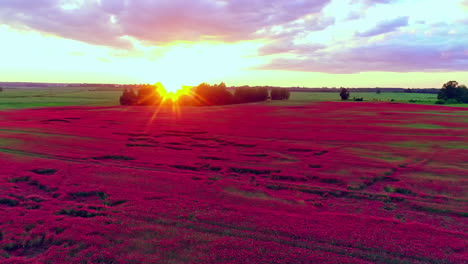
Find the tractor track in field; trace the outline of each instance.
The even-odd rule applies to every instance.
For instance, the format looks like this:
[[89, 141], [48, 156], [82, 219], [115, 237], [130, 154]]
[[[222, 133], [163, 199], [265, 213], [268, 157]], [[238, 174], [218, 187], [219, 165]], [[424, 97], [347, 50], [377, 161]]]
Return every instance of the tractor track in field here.
[[[264, 179], [258, 179], [257, 183], [268, 189], [275, 189], [292, 190], [308, 194], [312, 194], [330, 196], [338, 198], [350, 198], [360, 200], [377, 200], [385, 202], [409, 203], [409, 201], [422, 202], [426, 202], [430, 201], [435, 197], [428, 195], [415, 195], [417, 194], [405, 195], [399, 194], [397, 195], [386, 193], [367, 192], [363, 190], [354, 191], [343, 188], [338, 188], [318, 186], [311, 185], [303, 186], [285, 181], [281, 181]], [[187, 170], [181, 169], [176, 166], [168, 166], [168, 168], [176, 168], [172, 169], [154, 168], [139, 166], [123, 165], [112, 162], [107, 163], [91, 159], [79, 159], [68, 157], [50, 155], [34, 152], [29, 152], [7, 148], [0, 148], [0, 152], [16, 155], [54, 160], [106, 167], [110, 166], [125, 169], [131, 169], [147, 171], [161, 172], [178, 175], [183, 175], [188, 177], [201, 176], [206, 176], [206, 172], [194, 170]], [[467, 202], [467, 200], [456, 198], [444, 197], [438, 196], [445, 201], [460, 202]], [[419, 165], [426, 162], [430, 158], [426, 158], [411, 165]], [[217, 173], [210, 176], [216, 176], [229, 177], [230, 175]], [[406, 169], [414, 169], [411, 167]]]
[[[77, 159], [66, 157], [62, 157], [31, 152], [28, 152], [6, 148], [0, 148], [0, 152], [10, 154], [24, 156], [40, 158], [70, 162], [84, 164], [92, 165], [105, 166], [103, 167], [109, 166], [127, 169], [132, 169], [150, 171], [163, 172], [176, 174], [183, 175], [187, 175], [187, 172], [182, 172], [175, 170], [167, 170], [155, 168], [152, 168], [136, 166], [121, 165], [114, 163], [104, 163], [87, 159]], [[200, 175], [204, 175], [204, 174], [190, 171], [192, 177], [192, 174]]]
[[[328, 252], [374, 262], [385, 263], [393, 263], [396, 261], [399, 263], [414, 263], [414, 261], [419, 261], [423, 263], [450, 263], [448, 262], [441, 262], [440, 260], [427, 258], [420, 256], [405, 255], [376, 248], [371, 248], [363, 246], [358, 246], [348, 243], [342, 243], [335, 241], [329, 241], [321, 239], [313, 239], [313, 237], [302, 238], [296, 235], [274, 232], [254, 230], [250, 228], [235, 226], [222, 223], [216, 223], [205, 220], [198, 220], [194, 221], [187, 218], [182, 221], [179, 216], [177, 221], [169, 216], [157, 215], [162, 218], [149, 218], [144, 220], [147, 222], [167, 226], [187, 229], [205, 233], [209, 233], [217, 235], [235, 237], [242, 239], [246, 238], [264, 242], [271, 242], [287, 246], [316, 251]], [[132, 218], [138, 222], [143, 220], [134, 216]], [[349, 249], [352, 249], [351, 253]]]

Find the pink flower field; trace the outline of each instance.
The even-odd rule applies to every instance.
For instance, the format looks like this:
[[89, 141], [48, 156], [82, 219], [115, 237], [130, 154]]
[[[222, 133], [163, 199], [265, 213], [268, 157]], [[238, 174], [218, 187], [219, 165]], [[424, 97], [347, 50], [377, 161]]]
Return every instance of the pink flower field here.
[[388, 103], [324, 102], [304, 105], [252, 104], [212, 107], [187, 107], [175, 112], [169, 107], [156, 112], [154, 107], [59, 107], [4, 111], [0, 112], [0, 263], [461, 263], [467, 263], [468, 227], [468, 108]]

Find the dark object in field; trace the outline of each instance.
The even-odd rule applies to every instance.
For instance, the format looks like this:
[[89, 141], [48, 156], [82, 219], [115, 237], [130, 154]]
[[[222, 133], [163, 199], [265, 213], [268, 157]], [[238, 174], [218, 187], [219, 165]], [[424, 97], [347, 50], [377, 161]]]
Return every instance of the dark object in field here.
[[90, 212], [85, 210], [66, 209], [62, 209], [56, 214], [61, 215], [66, 215], [76, 217], [89, 218], [97, 216], [102, 215], [102, 214]]
[[135, 159], [130, 157], [119, 155], [104, 155], [106, 156], [94, 157], [91, 159], [98, 160], [135, 160]]
[[16, 206], [20, 203], [16, 200], [14, 200], [6, 198], [0, 198], [0, 204], [2, 204], [12, 207]]
[[52, 175], [56, 173], [58, 171], [55, 169], [34, 169], [30, 171], [34, 173], [36, 174], [43, 175]]
[[345, 88], [341, 88], [340, 91], [340, 96], [342, 100], [348, 100], [350, 95], [349, 91]]
[[353, 100], [356, 101], [364, 101], [364, 100], [361, 96], [360, 98], [358, 97], [353, 97]]

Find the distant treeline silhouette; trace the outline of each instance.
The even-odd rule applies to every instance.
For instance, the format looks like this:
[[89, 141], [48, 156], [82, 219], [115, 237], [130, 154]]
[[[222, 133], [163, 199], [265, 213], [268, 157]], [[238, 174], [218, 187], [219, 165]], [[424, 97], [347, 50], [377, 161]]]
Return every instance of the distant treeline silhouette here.
[[[433, 94], [437, 94], [441, 89], [433, 88], [420, 88], [422, 89], [416, 88], [415, 89], [409, 88], [386, 88], [377, 87], [373, 88], [345, 88], [350, 92], [364, 92], [381, 93], [385, 92], [386, 93], [418, 93]], [[317, 88], [310, 88], [292, 87], [287, 89], [291, 92], [323, 92], [336, 93], [340, 93], [343, 87], [337, 88], [335, 87], [331, 88], [327, 87]]]
[[[193, 88], [186, 93], [177, 98], [177, 105], [206, 106], [235, 104], [265, 101], [269, 99], [274, 100], [288, 100], [290, 96], [290, 91], [286, 88], [272, 88], [256, 86], [256, 87], [245, 86], [229, 89], [224, 82], [212, 85], [207, 83], [203, 83]], [[145, 84], [146, 85], [138, 85], [126, 86], [120, 99], [120, 105], [158, 105], [168, 103], [174, 103], [171, 98], [166, 100], [158, 91], [157, 86]]]

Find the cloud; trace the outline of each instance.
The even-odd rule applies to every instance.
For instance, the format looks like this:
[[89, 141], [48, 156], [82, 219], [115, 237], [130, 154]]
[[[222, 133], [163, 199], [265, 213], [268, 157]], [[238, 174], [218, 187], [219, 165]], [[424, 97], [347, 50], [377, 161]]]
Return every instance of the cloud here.
[[400, 17], [390, 20], [386, 20], [381, 22], [374, 27], [366, 31], [362, 32], [356, 32], [356, 36], [363, 37], [368, 37], [382, 34], [392, 32], [401, 27], [409, 25], [408, 24], [409, 16], [404, 16], [406, 17]]
[[282, 39], [273, 42], [260, 48], [258, 51], [258, 55], [263, 56], [278, 54], [284, 53], [293, 54], [302, 54], [311, 53], [321, 49], [325, 48], [326, 46], [318, 44], [310, 45], [298, 45], [294, 44], [291, 40], [286, 39]]
[[79, 0], [33, 0], [2, 0], [0, 7], [0, 23], [18, 27], [24, 27], [49, 33], [59, 36], [98, 45], [105, 45], [128, 49], [132, 45], [128, 37], [151, 43], [162, 44], [174, 41], [196, 41], [204, 39], [232, 42], [251, 39], [256, 37], [255, 33], [260, 30], [290, 23], [302, 17], [319, 12], [331, 0], [318, 0], [314, 1], [296, 0], [285, 1], [281, 0], [239, 0], [235, 1], [217, 0], [161, 0], [157, 1], [145, 0]]
[[397, 0], [362, 0], [363, 3], [368, 5], [383, 4], [388, 4], [393, 3], [399, 1]]
[[65, 38], [83, 41], [91, 44], [111, 46], [122, 48], [129, 48], [132, 46], [130, 42], [121, 38], [123, 33], [119, 27], [111, 23], [109, 14], [102, 12], [99, 8], [98, 2], [94, 1], [85, 1], [80, 8], [75, 10], [67, 10], [62, 8], [64, 2], [57, 0], [37, 0], [33, 1], [23, 0], [2, 0], [4, 1], [0, 7], [0, 23], [22, 28], [28, 28], [56, 35]]
[[[309, 72], [338, 73], [353, 73], [374, 71], [397, 72], [426, 72], [447, 71], [466, 71], [468, 68], [468, 58], [466, 46], [463, 39], [452, 41], [448, 41], [441, 39], [430, 43], [410, 37], [397, 36], [393, 39], [386, 42], [372, 43], [366, 43], [362, 45], [355, 45], [346, 49], [335, 48], [308, 50], [304, 49], [295, 57], [282, 57], [273, 59], [269, 64], [259, 67], [259, 69], [274, 70], [285, 70]], [[294, 51], [294, 46], [289, 48]]]

